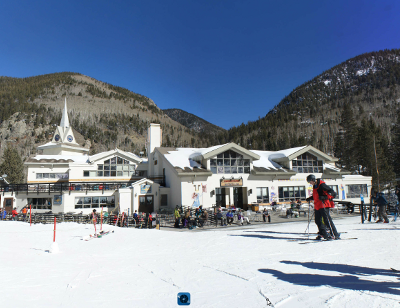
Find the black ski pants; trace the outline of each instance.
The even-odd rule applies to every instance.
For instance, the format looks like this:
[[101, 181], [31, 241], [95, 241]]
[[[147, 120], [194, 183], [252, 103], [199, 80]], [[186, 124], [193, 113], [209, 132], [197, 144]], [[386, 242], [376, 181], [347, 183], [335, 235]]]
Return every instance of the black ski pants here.
[[[328, 233], [326, 228], [329, 228], [335, 237], [339, 237], [339, 235], [331, 218], [329, 212], [329, 208], [322, 208], [318, 210], [315, 210], [315, 222], [318, 227], [319, 232], [318, 232], [322, 237], [327, 238], [329, 237]], [[323, 218], [324, 224], [322, 221]]]

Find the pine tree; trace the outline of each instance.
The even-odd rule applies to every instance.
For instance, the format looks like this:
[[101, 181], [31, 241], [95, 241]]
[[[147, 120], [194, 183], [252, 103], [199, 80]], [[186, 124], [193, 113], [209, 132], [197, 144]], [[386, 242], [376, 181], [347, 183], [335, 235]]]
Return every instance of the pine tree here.
[[16, 148], [10, 147], [8, 146], [5, 150], [3, 156], [3, 161], [0, 166], [0, 170], [2, 175], [7, 174], [7, 181], [11, 184], [19, 184], [25, 182], [25, 176], [23, 170], [24, 169], [23, 162]]
[[341, 116], [341, 121], [340, 125], [343, 129], [343, 132], [339, 133], [337, 137], [337, 141], [335, 144], [335, 156], [339, 158], [339, 162], [342, 166], [348, 170], [353, 171], [357, 169], [355, 160], [356, 158], [354, 154], [355, 150], [355, 143], [357, 136], [357, 125], [354, 119], [353, 111], [349, 103], [343, 105], [343, 110]]
[[391, 156], [392, 165], [397, 176], [400, 176], [400, 110], [397, 116], [397, 122], [392, 131], [392, 144], [390, 145], [391, 149], [392, 157]]

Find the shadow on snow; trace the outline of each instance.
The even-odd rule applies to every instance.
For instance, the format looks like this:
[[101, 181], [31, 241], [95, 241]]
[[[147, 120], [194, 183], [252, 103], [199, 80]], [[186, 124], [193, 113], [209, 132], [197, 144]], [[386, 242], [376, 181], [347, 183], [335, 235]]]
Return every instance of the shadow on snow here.
[[310, 262], [282, 261], [280, 262], [291, 265], [300, 265], [312, 269], [343, 273], [344, 275], [338, 276], [334, 276], [299, 273], [285, 273], [271, 269], [259, 269], [260, 272], [270, 274], [280, 280], [288, 282], [293, 284], [306, 286], [315, 287], [324, 285], [342, 289], [366, 291], [385, 293], [396, 295], [400, 295], [400, 283], [396, 282], [380, 281], [373, 281], [365, 279], [361, 279], [355, 275], [367, 276], [380, 275], [400, 277], [400, 274], [387, 269], [380, 269], [356, 266], [341, 264], [334, 264]]

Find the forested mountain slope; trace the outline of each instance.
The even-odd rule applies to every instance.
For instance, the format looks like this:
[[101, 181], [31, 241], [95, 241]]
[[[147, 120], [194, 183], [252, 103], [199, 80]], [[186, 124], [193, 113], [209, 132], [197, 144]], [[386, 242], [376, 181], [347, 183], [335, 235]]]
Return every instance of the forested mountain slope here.
[[375, 136], [375, 142], [383, 156], [377, 160], [378, 165], [383, 161], [387, 161], [389, 170], [394, 168], [394, 161], [397, 151], [395, 146], [397, 133], [395, 129], [400, 102], [400, 49], [375, 52], [367, 53], [348, 60], [326, 71], [298, 87], [285, 97], [265, 116], [255, 121], [229, 129], [229, 139], [246, 147], [256, 149], [275, 150], [307, 144], [310, 144], [341, 159], [341, 165], [351, 170], [371, 175], [373, 172], [371, 162], [367, 171], [364, 163], [344, 156], [360, 157], [360, 153], [356, 152], [357, 147], [367, 147], [370, 154], [375, 150], [371, 142], [361, 144], [362, 132], [370, 131], [370, 137]]
[[0, 77], [0, 156], [4, 150], [6, 143], [17, 147], [23, 159], [35, 152], [37, 146], [51, 140], [55, 128], [60, 122], [65, 96], [67, 100], [70, 124], [80, 135], [81, 144], [91, 148], [91, 154], [116, 147], [137, 153], [143, 150], [148, 128], [150, 122], [160, 123], [164, 133], [163, 144], [169, 146], [187, 146], [195, 144], [207, 146], [207, 142], [202, 139], [193, 131], [172, 120], [159, 109], [151, 99], [123, 88], [111, 85], [77, 73], [64, 72], [26, 78]]

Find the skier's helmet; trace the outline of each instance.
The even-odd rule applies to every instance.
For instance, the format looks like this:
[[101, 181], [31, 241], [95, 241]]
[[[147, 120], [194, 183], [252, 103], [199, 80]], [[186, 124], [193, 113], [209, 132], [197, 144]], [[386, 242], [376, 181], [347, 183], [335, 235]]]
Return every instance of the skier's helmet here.
[[315, 182], [316, 180], [315, 176], [313, 174], [309, 174], [311, 175], [308, 175], [306, 179], [309, 184], [311, 181]]

